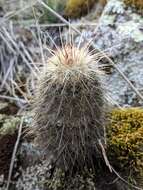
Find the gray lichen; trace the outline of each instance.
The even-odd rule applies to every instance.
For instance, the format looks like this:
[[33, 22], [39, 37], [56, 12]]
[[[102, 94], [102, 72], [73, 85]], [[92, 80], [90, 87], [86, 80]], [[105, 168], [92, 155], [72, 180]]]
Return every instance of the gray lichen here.
[[[98, 48], [105, 51], [111, 57], [115, 64], [118, 64], [118, 67], [127, 77], [135, 86], [142, 93], [143, 79], [142, 81], [143, 75], [143, 32], [142, 28], [143, 22], [143, 17], [137, 13], [135, 13], [133, 9], [129, 6], [125, 11], [125, 6], [123, 2], [119, 0], [109, 0], [105, 9], [103, 17], [100, 21], [100, 25], [97, 31], [95, 39], [95, 43]], [[122, 106], [131, 106], [129, 105], [135, 106], [142, 105], [143, 103], [130, 87], [121, 77], [119, 73], [113, 68], [111, 68], [110, 75], [105, 76], [105, 83], [108, 88], [109, 94], [116, 103]], [[106, 59], [105, 61], [103, 61], [110, 65]], [[115, 18], [112, 21], [111, 18]]]
[[20, 118], [16, 117], [13, 117], [4, 115], [0, 115], [0, 135], [12, 134], [15, 133], [16, 129], [17, 130], [18, 125], [20, 122]]
[[21, 190], [45, 190], [43, 189], [50, 190], [85, 190], [83, 189], [90, 190], [96, 190], [95, 185], [95, 176], [93, 173], [83, 169], [83, 172], [75, 174], [73, 177], [66, 177], [66, 173], [60, 169], [55, 169], [51, 178], [51, 173], [50, 166], [47, 161], [43, 161], [43, 162], [32, 167], [28, 167], [27, 170], [22, 172], [22, 176], [19, 179], [16, 185], [16, 189]]

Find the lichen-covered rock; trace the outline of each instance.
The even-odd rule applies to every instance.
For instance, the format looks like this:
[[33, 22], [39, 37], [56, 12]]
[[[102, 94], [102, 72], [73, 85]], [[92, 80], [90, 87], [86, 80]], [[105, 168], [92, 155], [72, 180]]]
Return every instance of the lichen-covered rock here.
[[[139, 14], [135, 13], [130, 7], [126, 10], [124, 9], [124, 5], [122, 1], [116, 0], [110, 0], [105, 8], [104, 14], [100, 22], [100, 26], [97, 32], [95, 39], [95, 43], [99, 49], [105, 50], [115, 63], [119, 68], [135, 86], [142, 93], [143, 79], [142, 81], [143, 75], [143, 33], [142, 29], [143, 19]], [[111, 70], [111, 74], [106, 77], [107, 86], [110, 91], [110, 95], [115, 101], [121, 105], [131, 105], [133, 106], [142, 105], [143, 102], [140, 99], [133, 91], [127, 83], [123, 80], [118, 72], [112, 68]]]
[[[94, 43], [97, 48], [101, 50], [104, 50], [107, 54], [114, 62], [118, 67], [141, 93], [143, 92], [142, 88], [143, 84], [143, 51], [143, 32], [142, 28], [143, 24], [143, 17], [138, 13], [131, 7], [126, 7], [122, 0], [109, 0], [100, 19], [98, 26], [94, 32], [93, 27], [87, 28], [82, 30], [83, 35], [89, 40], [94, 38]], [[109, 93], [112, 100], [122, 106], [131, 106], [129, 105], [136, 106], [143, 105], [143, 102], [130, 87], [128, 84], [113, 67], [110, 66], [110, 63], [105, 59], [103, 62], [111, 67], [110, 69], [110, 74], [105, 76], [105, 84], [108, 88]], [[76, 37], [76, 42], [79, 42], [80, 37]]]
[[130, 179], [140, 179], [140, 183], [141, 182], [143, 181], [143, 109], [139, 108], [127, 108], [129, 109], [114, 110], [111, 115], [111, 122], [107, 129], [107, 134], [108, 154], [109, 158], [111, 162], [117, 170], [121, 172], [130, 177]]
[[49, 178], [50, 174], [50, 168], [49, 163], [47, 160], [46, 162], [38, 161], [40, 162], [35, 165], [27, 167], [25, 170], [21, 169], [21, 175], [16, 184], [16, 190], [44, 190], [45, 186], [45, 184]]
[[27, 168], [27, 170], [23, 172], [21, 177], [18, 181], [16, 187], [19, 190], [45, 190], [43, 189], [52, 190], [85, 190], [83, 189], [90, 190], [96, 190], [95, 185], [95, 177], [94, 173], [83, 169], [83, 172], [75, 174], [74, 176], [68, 176], [67, 178], [67, 174], [63, 171], [59, 169], [55, 169], [52, 175], [51, 176], [51, 172], [50, 167], [51, 167], [47, 161], [44, 161], [34, 166]]
[[0, 124], [1, 122], [0, 129], [0, 137], [4, 136], [10, 134], [8, 135], [12, 135], [16, 132], [14, 131], [17, 131], [19, 122], [20, 122], [20, 119], [17, 117], [13, 117], [4, 115], [0, 115]]

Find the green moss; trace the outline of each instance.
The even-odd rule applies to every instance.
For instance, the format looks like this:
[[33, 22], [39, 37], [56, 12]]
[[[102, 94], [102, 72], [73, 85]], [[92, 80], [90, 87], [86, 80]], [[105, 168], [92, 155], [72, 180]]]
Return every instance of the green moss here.
[[12, 134], [15, 133], [16, 129], [17, 131], [17, 127], [20, 122], [20, 118], [18, 117], [7, 116], [5, 115], [0, 114], [0, 135]]
[[138, 175], [143, 176], [143, 109], [135, 108], [129, 108], [131, 109], [115, 110], [113, 111], [111, 115], [111, 122], [109, 126], [108, 127], [108, 135], [107, 133], [108, 139], [108, 155], [114, 166], [119, 169], [119, 170], [129, 174], [129, 173], [134, 175], [136, 174], [140, 174]]
[[136, 8], [141, 11], [143, 10], [143, 0], [124, 0], [124, 3], [129, 6], [132, 6]]
[[75, 18], [79, 18], [81, 16], [85, 15], [87, 13], [97, 0], [68, 0], [66, 6], [65, 12], [68, 17]]

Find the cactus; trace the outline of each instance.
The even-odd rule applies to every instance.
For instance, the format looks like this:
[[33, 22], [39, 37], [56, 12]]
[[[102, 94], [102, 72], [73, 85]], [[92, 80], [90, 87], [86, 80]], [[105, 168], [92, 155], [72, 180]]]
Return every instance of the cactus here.
[[105, 139], [104, 128], [104, 117], [105, 113], [104, 93], [100, 79], [102, 72], [100, 72], [98, 67], [99, 53], [95, 54], [91, 53], [86, 45], [82, 48], [78, 48], [74, 46], [67, 45], [61, 49], [57, 49], [45, 65], [42, 71], [39, 79], [35, 96], [34, 113], [34, 119], [32, 129], [32, 131], [35, 135], [35, 142], [45, 153], [49, 157], [55, 158], [57, 166], [61, 168], [65, 171], [74, 168], [82, 170], [85, 165], [93, 169], [95, 160], [100, 154], [98, 139], [100, 139], [104, 143]]

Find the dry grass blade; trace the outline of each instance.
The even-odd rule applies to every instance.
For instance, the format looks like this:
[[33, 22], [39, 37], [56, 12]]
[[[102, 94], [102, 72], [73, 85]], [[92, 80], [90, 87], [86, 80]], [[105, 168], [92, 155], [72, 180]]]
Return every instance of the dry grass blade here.
[[9, 190], [11, 179], [14, 165], [16, 154], [19, 144], [22, 131], [23, 121], [24, 123], [24, 117], [22, 117], [18, 132], [17, 140], [16, 141], [13, 152], [11, 161], [9, 171], [8, 179], [7, 183], [6, 190]]
[[0, 23], [1, 27], [3, 25], [5, 25], [6, 21], [7, 21], [11, 18], [17, 15], [19, 15], [19, 14], [27, 9], [29, 9], [31, 7], [36, 5], [37, 3], [37, 1], [35, 0], [32, 4], [30, 1], [30, 4], [16, 11], [15, 11], [8, 15], [6, 15], [3, 17], [1, 22]]
[[[34, 60], [39, 61], [40, 57], [40, 52], [36, 49], [37, 47], [39, 51], [38, 44], [38, 42], [33, 39], [33, 35], [31, 31], [27, 29], [19, 28], [16, 26], [13, 27], [13, 23], [11, 22], [1, 27], [0, 32], [0, 41], [1, 39], [0, 49], [1, 53], [0, 54], [0, 89], [3, 94], [1, 94], [1, 99], [10, 100], [15, 101], [18, 107], [23, 107], [23, 104], [28, 103], [28, 99], [26, 93], [29, 92], [25, 85], [24, 84], [28, 79], [29, 81], [29, 85], [33, 89], [35, 88], [34, 87], [31, 80], [30, 79], [30, 74], [33, 78], [33, 80], [34, 80], [38, 78], [39, 69], [39, 65], [34, 62]], [[36, 44], [36, 46], [31, 45], [31, 42]], [[29, 42], [28, 39], [33, 40]]]
[[26, 100], [16, 97], [6, 96], [4, 95], [0, 95], [0, 99], [4, 99], [9, 100], [20, 102], [23, 104], [28, 103]]
[[[21, 48], [22, 46], [23, 51], [30, 61], [29, 65], [30, 63], [34, 68], [36, 72], [37, 73], [39, 73], [40, 72], [39, 69], [34, 62], [31, 56], [27, 50], [24, 44], [22, 43], [24, 42], [20, 42]], [[37, 77], [38, 75], [38, 74], [35, 76]]]
[[[58, 27], [64, 27], [69, 25], [70, 24], [60, 23], [52, 23], [48, 24], [39, 24], [40, 28], [44, 28], [47, 27], [45, 28], [50, 27], [55, 27], [53, 28]], [[72, 23], [71, 25], [75, 26], [73, 27], [86, 26], [97, 26], [97, 23], [93, 23], [87, 22], [83, 23], [79, 22], [80, 23]], [[30, 27], [33, 28], [38, 27], [35, 25], [31, 24]]]
[[11, 72], [13, 66], [15, 62], [14, 59], [16, 58], [10, 60], [10, 64], [8, 69], [2, 81], [2, 83], [0, 87], [0, 90], [3, 88], [8, 77], [10, 72]]
[[12, 80], [11, 82], [13, 83], [16, 88], [23, 96], [26, 102], [29, 103], [29, 101], [26, 93], [22, 91], [16, 82]]
[[34, 18], [36, 23], [36, 27], [38, 35], [38, 38], [40, 49], [42, 60], [43, 65], [46, 63], [43, 50], [42, 43], [40, 35], [40, 29], [37, 19], [35, 11], [35, 10], [32, 6], [33, 15], [34, 13]]
[[23, 60], [29, 68], [33, 73], [36, 78], [38, 78], [38, 75], [34, 70], [29, 62], [26, 57], [20, 49], [18, 45], [12, 38], [8, 31], [6, 30], [7, 29], [3, 27], [3, 29], [7, 37], [10, 41], [17, 51], [21, 56]]

